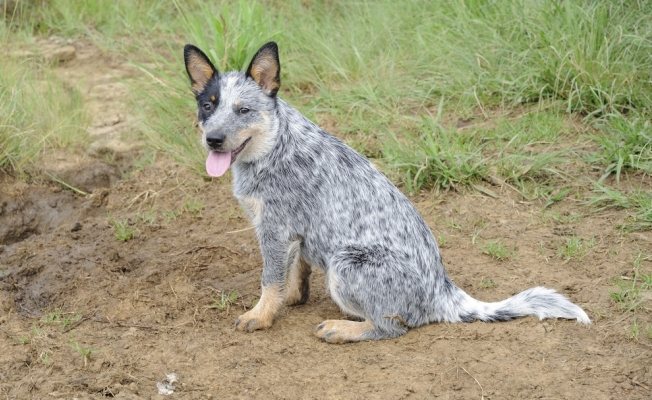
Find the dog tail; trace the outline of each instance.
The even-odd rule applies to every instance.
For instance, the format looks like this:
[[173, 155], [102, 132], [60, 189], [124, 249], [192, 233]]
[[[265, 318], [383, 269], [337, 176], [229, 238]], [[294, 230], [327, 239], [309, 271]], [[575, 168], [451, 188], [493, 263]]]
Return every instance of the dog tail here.
[[533, 315], [541, 319], [552, 318], [575, 319], [580, 323], [587, 324], [592, 323], [582, 308], [574, 304], [564, 296], [552, 289], [541, 287], [535, 287], [526, 290], [507, 299], [496, 302], [483, 302], [475, 299], [461, 290], [462, 300], [459, 304], [460, 308], [459, 319], [464, 322], [478, 320], [490, 322], [495, 321], [504, 321], [525, 316]]

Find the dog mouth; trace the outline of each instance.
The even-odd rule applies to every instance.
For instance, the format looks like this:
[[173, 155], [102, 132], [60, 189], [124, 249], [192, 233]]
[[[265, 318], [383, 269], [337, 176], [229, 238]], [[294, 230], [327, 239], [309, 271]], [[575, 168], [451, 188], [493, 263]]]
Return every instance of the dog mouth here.
[[239, 147], [231, 151], [226, 151], [222, 152], [213, 150], [209, 151], [206, 163], [206, 170], [209, 176], [214, 177], [219, 177], [223, 175], [235, 161], [238, 155], [245, 147], [251, 139], [249, 136]]

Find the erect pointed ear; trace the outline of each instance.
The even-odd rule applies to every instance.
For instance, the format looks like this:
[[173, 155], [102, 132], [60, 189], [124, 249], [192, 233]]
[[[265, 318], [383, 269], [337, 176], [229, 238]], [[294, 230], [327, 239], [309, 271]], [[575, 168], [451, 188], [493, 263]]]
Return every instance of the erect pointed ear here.
[[218, 74], [217, 70], [210, 61], [208, 57], [198, 48], [193, 45], [188, 44], [184, 46], [184, 59], [187, 72], [190, 79], [193, 92], [197, 95], [203, 91], [207, 84], [213, 76]]
[[277, 94], [280, 86], [280, 65], [278, 51], [278, 45], [274, 42], [268, 42], [260, 48], [253, 58], [246, 72], [247, 77], [251, 77], [254, 81], [260, 85], [263, 90], [268, 96], [273, 97]]

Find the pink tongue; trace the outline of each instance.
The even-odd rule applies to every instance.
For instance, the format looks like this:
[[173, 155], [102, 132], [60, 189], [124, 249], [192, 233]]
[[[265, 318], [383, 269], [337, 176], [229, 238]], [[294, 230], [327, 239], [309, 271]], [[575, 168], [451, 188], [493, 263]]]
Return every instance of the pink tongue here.
[[214, 177], [220, 177], [227, 171], [230, 166], [231, 162], [231, 152], [222, 152], [210, 151], [207, 158], [206, 163], [206, 170], [209, 176]]

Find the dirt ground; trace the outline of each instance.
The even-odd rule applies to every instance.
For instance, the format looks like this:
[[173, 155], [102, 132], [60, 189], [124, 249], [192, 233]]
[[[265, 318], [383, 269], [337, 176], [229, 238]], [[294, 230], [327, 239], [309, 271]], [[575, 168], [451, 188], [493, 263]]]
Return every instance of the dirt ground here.
[[[312, 335], [313, 328], [325, 319], [339, 318], [341, 314], [326, 292], [323, 273], [315, 272], [311, 279], [311, 299], [304, 305], [286, 309], [271, 329], [248, 334], [234, 331], [234, 319], [258, 300], [261, 262], [253, 231], [231, 194], [229, 177], [211, 181], [193, 175], [163, 157], [146, 167], [132, 168], [143, 146], [128, 140], [131, 121], [125, 99], [124, 81], [137, 76], [123, 61], [110, 59], [88, 44], [75, 42], [75, 55], [61, 64], [59, 74], [81, 91], [93, 112], [90, 149], [83, 156], [55, 155], [45, 166], [91, 195], [83, 196], [53, 184], [26, 184], [4, 176], [0, 182], [0, 397], [10, 399], [166, 398], [156, 388], [170, 372], [178, 375], [171, 398], [189, 399], [248, 398], [281, 399], [422, 399], [649, 399], [652, 395], [652, 349], [649, 339], [629, 340], [630, 316], [610, 300], [615, 277], [631, 276], [632, 262], [640, 252], [651, 255], [652, 232], [624, 233], [614, 226], [625, 218], [620, 211], [592, 212], [571, 197], [545, 210], [539, 202], [525, 202], [508, 187], [487, 186], [497, 197], [475, 192], [422, 193], [413, 200], [440, 241], [447, 270], [457, 284], [482, 301], [500, 300], [534, 285], [556, 288], [585, 309], [594, 323], [587, 327], [571, 321], [524, 319], [502, 323], [436, 324], [412, 330], [396, 340], [342, 345], [325, 344]], [[566, 261], [558, 253], [559, 246], [571, 235], [594, 239], [594, 245], [583, 258]], [[513, 247], [514, 254], [508, 261], [497, 261], [482, 252], [480, 244], [497, 238]], [[124, 221], [136, 232], [132, 240], [118, 241], [110, 221]]]

